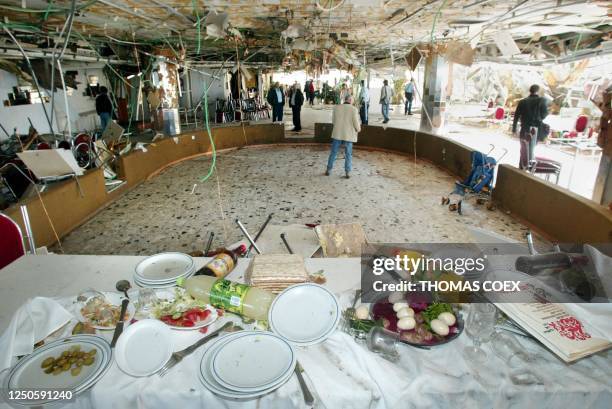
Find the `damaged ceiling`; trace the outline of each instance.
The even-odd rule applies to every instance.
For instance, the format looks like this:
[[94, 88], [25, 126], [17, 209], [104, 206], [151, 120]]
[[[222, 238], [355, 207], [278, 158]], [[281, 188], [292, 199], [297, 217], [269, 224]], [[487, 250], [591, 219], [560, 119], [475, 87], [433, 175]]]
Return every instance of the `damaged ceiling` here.
[[[197, 63], [217, 63], [234, 58], [237, 52], [245, 63], [276, 67], [284, 61], [326, 61], [319, 53], [332, 55], [327, 60], [330, 65], [359, 66], [364, 60], [369, 64], [389, 64], [404, 57], [415, 45], [460, 43], [474, 48], [475, 59], [511, 62], [556, 61], [561, 58], [571, 58], [611, 52], [610, 41], [612, 6], [610, 1], [534, 0], [301, 0], [81, 0], [74, 3], [70, 0], [0, 0], [4, 28], [12, 31], [28, 51], [42, 51], [53, 46], [74, 6], [74, 23], [67, 53], [83, 55], [91, 58], [108, 57], [125, 62], [133, 59], [133, 48], [149, 51], [156, 47], [171, 48], [178, 59], [185, 59]], [[500, 33], [508, 33], [517, 43], [519, 53], [505, 56], [500, 47]], [[5, 48], [5, 56], [18, 58], [14, 44], [4, 31], [1, 46]]]

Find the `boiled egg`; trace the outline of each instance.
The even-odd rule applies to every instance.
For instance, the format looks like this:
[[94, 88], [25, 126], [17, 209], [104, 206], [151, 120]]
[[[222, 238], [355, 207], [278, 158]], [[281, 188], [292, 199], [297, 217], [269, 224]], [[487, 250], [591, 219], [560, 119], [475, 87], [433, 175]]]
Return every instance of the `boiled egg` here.
[[439, 319], [435, 319], [430, 322], [430, 326], [433, 332], [434, 332], [439, 335], [444, 336], [448, 335], [449, 333], [449, 327], [446, 323]]

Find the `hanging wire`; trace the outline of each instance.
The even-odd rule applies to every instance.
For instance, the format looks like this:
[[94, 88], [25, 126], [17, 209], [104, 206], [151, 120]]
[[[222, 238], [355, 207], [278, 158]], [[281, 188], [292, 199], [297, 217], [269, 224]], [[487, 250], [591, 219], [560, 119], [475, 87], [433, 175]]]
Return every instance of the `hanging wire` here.
[[195, 10], [197, 21], [196, 20], [197, 34], [197, 47], [196, 54], [198, 55], [200, 54], [201, 46], [201, 23], [196, 3], [196, 0], [192, 0], [192, 5], [194, 12]]
[[208, 101], [207, 96], [208, 92], [206, 91], [203, 95], [203, 101], [205, 117], [205, 123], [211, 146], [212, 154], [212, 162], [208, 172], [205, 176], [200, 179], [201, 182], [204, 182], [210, 178], [214, 172], [216, 167], [216, 148], [210, 127], [209, 122], [209, 118]]

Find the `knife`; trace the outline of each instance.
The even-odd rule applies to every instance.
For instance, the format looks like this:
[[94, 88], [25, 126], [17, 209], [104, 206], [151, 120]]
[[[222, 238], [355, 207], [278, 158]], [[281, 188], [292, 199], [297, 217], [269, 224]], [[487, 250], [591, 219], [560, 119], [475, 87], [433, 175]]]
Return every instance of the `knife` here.
[[114, 348], [116, 344], [118, 339], [122, 332], [124, 327], [124, 319], [127, 308], [129, 303], [129, 299], [123, 299], [122, 301], [120, 314], [118, 323], [117, 323], [113, 336], [111, 343], [111, 348]]

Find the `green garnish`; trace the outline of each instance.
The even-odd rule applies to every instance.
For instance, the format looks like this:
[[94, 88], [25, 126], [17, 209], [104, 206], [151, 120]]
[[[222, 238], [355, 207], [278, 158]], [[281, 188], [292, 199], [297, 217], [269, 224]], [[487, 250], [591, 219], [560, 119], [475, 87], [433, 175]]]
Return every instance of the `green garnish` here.
[[453, 313], [451, 305], [447, 303], [432, 303], [431, 305], [421, 312], [421, 317], [422, 315], [424, 321], [427, 325], [429, 327], [431, 321], [437, 318], [440, 314], [444, 312], [448, 312]]
[[383, 323], [381, 319], [376, 321], [372, 320], [350, 319], [352, 320], [349, 320], [350, 324], [350, 328], [354, 329], [358, 331], [368, 332], [374, 327], [383, 327]]

